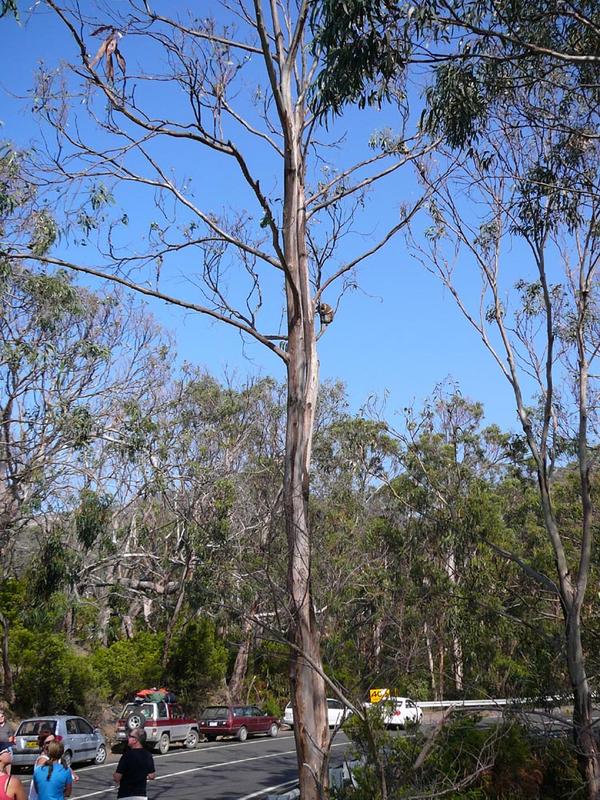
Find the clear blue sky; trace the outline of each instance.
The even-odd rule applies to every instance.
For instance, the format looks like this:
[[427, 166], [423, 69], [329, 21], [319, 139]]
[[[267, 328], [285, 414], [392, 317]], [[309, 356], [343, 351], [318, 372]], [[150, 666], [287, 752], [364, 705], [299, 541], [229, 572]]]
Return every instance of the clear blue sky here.
[[[360, 289], [346, 296], [335, 319], [320, 343], [321, 378], [341, 379], [346, 383], [352, 408], [356, 409], [370, 397], [387, 395], [388, 416], [414, 402], [421, 404], [436, 384], [449, 377], [458, 383], [463, 394], [484, 403], [487, 420], [506, 428], [517, 429], [510, 390], [495, 365], [443, 286], [407, 255], [401, 236], [359, 272]], [[58, 64], [61, 58], [76, 59], [75, 46], [68, 40], [53, 14], [41, 8], [19, 28], [11, 18], [0, 21], [0, 61], [2, 137], [22, 147], [39, 138], [39, 129], [26, 96], [39, 60], [50, 66]], [[156, 318], [175, 335], [179, 357], [205, 367], [219, 378], [227, 369], [243, 379], [246, 375], [272, 375], [283, 378], [280, 361], [254, 342], [242, 345], [239, 334], [223, 325], [155, 301], [148, 304]], [[401, 201], [415, 195], [416, 187], [397, 183], [386, 192], [374, 192], [362, 229], [366, 236], [377, 232], [381, 221], [395, 214]], [[352, 111], [340, 125], [351, 129], [347, 147], [357, 147], [368, 138], [371, 129], [393, 123], [395, 112], [390, 110], [374, 117]], [[194, 178], [201, 194], [209, 189], [217, 198], [227, 183], [224, 177], [201, 165]], [[135, 45], [125, 39], [122, 44], [129, 65]], [[171, 286], [189, 292], [183, 280], [174, 276]], [[137, 230], [134, 222], [128, 232], [133, 241]]]

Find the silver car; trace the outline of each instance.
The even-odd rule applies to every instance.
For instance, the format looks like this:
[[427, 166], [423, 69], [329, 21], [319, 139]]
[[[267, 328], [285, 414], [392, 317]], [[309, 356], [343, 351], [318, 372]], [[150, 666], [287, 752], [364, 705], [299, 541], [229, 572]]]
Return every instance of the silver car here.
[[38, 737], [42, 732], [51, 733], [64, 744], [64, 758], [66, 763], [94, 762], [102, 765], [107, 759], [107, 749], [105, 739], [102, 733], [83, 717], [72, 715], [53, 715], [22, 720], [15, 734], [15, 742], [13, 748], [13, 765], [18, 767], [25, 766], [33, 766], [41, 752], [38, 742]]

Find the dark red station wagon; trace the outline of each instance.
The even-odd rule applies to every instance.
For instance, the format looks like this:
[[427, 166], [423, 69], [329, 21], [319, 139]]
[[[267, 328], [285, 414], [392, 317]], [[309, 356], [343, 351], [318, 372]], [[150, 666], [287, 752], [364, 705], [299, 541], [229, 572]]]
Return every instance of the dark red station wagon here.
[[236, 705], [209, 706], [203, 712], [199, 720], [199, 730], [211, 742], [219, 736], [235, 737], [240, 741], [244, 741], [250, 736], [257, 734], [266, 734], [272, 737], [276, 737], [279, 731], [279, 719], [268, 714], [255, 706]]

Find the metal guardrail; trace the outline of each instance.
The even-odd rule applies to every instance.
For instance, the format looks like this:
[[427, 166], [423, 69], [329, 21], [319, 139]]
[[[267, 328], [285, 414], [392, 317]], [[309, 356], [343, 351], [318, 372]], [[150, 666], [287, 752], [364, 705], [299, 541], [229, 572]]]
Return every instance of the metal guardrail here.
[[563, 698], [557, 697], [547, 697], [545, 698], [530, 699], [510, 698], [506, 698], [502, 699], [498, 698], [474, 700], [452, 700], [422, 701], [415, 701], [417, 706], [424, 710], [428, 709], [430, 710], [445, 709], [451, 707], [460, 707], [476, 709], [484, 709], [511, 706], [517, 707], [530, 706], [538, 706], [542, 703], [551, 706], [559, 705], [563, 702]]

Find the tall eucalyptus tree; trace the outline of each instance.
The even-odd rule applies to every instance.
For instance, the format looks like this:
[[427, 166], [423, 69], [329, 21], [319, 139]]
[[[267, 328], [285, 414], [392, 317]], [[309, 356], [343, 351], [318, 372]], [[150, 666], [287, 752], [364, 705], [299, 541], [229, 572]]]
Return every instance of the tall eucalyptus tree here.
[[[45, 258], [45, 262], [112, 279], [132, 290], [170, 302], [233, 327], [247, 340], [263, 345], [283, 366], [288, 384], [283, 503], [288, 545], [288, 597], [292, 695], [297, 723], [295, 730], [302, 797], [315, 799], [326, 792], [328, 736], [323, 675], [311, 586], [311, 537], [308, 507], [312, 438], [319, 381], [317, 341], [333, 321], [341, 296], [355, 285], [355, 271], [405, 226], [422, 202], [420, 198], [391, 216], [369, 243], [337, 249], [352, 230], [366, 192], [382, 179], [390, 180], [422, 151], [420, 140], [409, 132], [393, 141], [380, 137], [383, 145], [352, 160], [308, 108], [307, 99], [320, 57], [311, 45], [307, 24], [311, 3], [214, 3], [200, 19], [192, 7], [173, 15], [171, 4], [129, 3], [112, 9], [90, 3], [84, 13], [76, 3], [46, 0], [71, 40], [72, 68], [64, 78], [42, 71], [34, 105], [57, 133], [60, 144], [46, 175], [67, 191], [88, 187], [90, 201], [73, 220], [101, 248], [96, 260], [73, 245]], [[174, 268], [192, 280], [182, 292], [173, 289]], [[211, 187], [203, 182], [208, 158], [214, 163]], [[12, 257], [26, 262], [31, 256], [26, 247], [17, 248]], [[113, 196], [128, 207], [109, 217]], [[105, 228], [98, 228], [97, 211], [105, 215]]]

